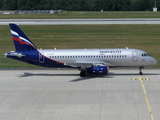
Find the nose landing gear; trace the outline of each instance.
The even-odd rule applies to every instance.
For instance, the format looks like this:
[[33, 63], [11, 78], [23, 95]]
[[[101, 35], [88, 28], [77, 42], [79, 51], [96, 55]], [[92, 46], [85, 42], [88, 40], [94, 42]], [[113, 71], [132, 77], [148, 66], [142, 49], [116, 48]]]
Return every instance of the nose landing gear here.
[[143, 75], [142, 69], [144, 69], [144, 67], [139, 67], [139, 72], [140, 70], [139, 75]]

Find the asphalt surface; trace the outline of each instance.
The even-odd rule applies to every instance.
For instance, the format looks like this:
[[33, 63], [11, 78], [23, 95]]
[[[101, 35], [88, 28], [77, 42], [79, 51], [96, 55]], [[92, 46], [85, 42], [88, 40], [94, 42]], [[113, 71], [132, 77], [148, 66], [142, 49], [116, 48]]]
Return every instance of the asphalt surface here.
[[88, 24], [86, 25], [104, 24], [160, 24], [160, 18], [136, 18], [134, 19], [0, 19], [0, 25], [8, 25], [9, 23], [13, 23], [21, 25], [84, 25]]
[[24, 70], [0, 70], [0, 120], [159, 120], [160, 116], [159, 112], [160, 110], [160, 69], [143, 69], [144, 76], [138, 76], [138, 69], [122, 69], [110, 69], [109, 75], [103, 76], [97, 76], [87, 75], [86, 77], [82, 78], [79, 77], [79, 71], [75, 70]]

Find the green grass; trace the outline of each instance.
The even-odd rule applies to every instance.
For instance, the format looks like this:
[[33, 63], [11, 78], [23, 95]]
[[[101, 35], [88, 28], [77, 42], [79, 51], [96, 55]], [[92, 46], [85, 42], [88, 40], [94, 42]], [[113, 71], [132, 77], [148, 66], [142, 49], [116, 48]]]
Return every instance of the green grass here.
[[[126, 47], [139, 49], [143, 50], [147, 52], [158, 60], [159, 64], [155, 65], [156, 67], [160, 67], [160, 42], [159, 38], [160, 34], [160, 25], [72, 25], [74, 26], [66, 25], [48, 25], [44, 26], [44, 25], [40, 26], [32, 25], [25, 26], [21, 25], [22, 29], [38, 48], [49, 49], [55, 48], [60, 49], [89, 48], [124, 48]], [[3, 54], [12, 50], [15, 50], [9, 29], [9, 26], [0, 26], [0, 55], [1, 53], [0, 60], [0, 68], [15, 68], [19, 67], [23, 68], [28, 67], [26, 68], [36, 67], [31, 65], [13, 60], [6, 58], [3, 57]]]
[[125, 11], [121, 12], [112, 12], [106, 11], [102, 12], [98, 11], [63, 11], [62, 13], [58, 14], [20, 14], [6, 15], [0, 14], [0, 18], [3, 19], [68, 19], [66, 18], [73, 19], [71, 18], [76, 19], [81, 19], [81, 18], [85, 19], [100, 18], [160, 18], [160, 12], [146, 11], [136, 11], [132, 12], [134, 11], [123, 12]]

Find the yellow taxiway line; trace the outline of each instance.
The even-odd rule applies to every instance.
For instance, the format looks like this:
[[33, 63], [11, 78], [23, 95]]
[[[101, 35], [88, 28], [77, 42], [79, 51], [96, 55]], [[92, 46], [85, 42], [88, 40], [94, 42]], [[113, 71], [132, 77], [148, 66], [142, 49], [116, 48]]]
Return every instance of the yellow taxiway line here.
[[144, 79], [139, 75], [139, 80], [141, 84], [145, 98], [148, 108], [150, 114], [151, 120], [155, 120], [154, 119], [150, 105], [148, 99], [146, 90], [142, 80]]

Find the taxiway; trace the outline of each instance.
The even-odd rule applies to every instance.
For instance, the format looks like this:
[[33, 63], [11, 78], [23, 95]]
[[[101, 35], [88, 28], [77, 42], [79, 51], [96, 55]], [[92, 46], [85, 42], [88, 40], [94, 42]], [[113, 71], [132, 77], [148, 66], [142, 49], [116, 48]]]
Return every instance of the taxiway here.
[[131, 19], [0, 19], [0, 25], [8, 25], [10, 23], [14, 23], [20, 25], [90, 25], [107, 24], [160, 24], [160, 18], [131, 18], [133, 19], [129, 18]]
[[144, 75], [142, 76], [137, 75], [138, 70], [124, 69], [110, 69], [109, 75], [105, 76], [94, 76], [88, 75], [87, 77], [81, 78], [79, 76], [79, 71], [75, 70], [31, 70], [0, 70], [0, 119], [3, 120], [69, 120], [124, 120], [152, 120], [151, 117], [153, 116], [155, 120], [159, 120], [160, 116], [159, 112], [160, 110], [160, 69], [143, 69]]

